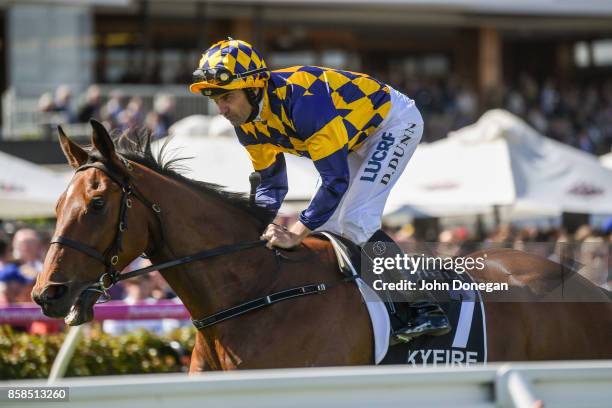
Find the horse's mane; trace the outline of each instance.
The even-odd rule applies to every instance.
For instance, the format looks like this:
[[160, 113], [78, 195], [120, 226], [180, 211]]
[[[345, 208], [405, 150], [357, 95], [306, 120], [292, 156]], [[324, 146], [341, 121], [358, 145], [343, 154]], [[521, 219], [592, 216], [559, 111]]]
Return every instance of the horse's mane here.
[[[251, 204], [246, 194], [226, 191], [224, 187], [216, 184], [190, 179], [182, 175], [181, 172], [187, 171], [188, 167], [180, 162], [194, 157], [168, 157], [168, 147], [171, 137], [167, 137], [155, 158], [151, 148], [151, 134], [148, 130], [131, 128], [122, 133], [111, 132], [116, 151], [119, 155], [127, 159], [138, 163], [160, 174], [173, 179], [201, 193], [218, 198], [231, 205], [246, 212], [258, 221], [262, 230], [274, 219], [275, 212], [267, 208]], [[92, 155], [98, 159], [102, 159], [96, 151]]]

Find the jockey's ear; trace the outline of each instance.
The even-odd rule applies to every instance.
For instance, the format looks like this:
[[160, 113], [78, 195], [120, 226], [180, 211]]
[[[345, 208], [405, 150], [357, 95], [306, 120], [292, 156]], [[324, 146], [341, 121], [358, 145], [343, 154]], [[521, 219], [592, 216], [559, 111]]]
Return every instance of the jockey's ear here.
[[61, 126], [58, 126], [59, 138], [60, 145], [65, 156], [70, 166], [76, 169], [77, 168], [86, 163], [89, 157], [87, 151], [82, 148], [71, 140], [69, 138], [64, 132]]

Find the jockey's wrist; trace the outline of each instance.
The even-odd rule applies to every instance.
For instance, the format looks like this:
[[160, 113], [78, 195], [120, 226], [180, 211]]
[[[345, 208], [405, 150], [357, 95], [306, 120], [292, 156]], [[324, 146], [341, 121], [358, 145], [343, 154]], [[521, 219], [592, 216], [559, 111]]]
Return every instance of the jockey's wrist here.
[[298, 221], [288, 230], [292, 233], [298, 236], [301, 242], [305, 237], [309, 235], [312, 231], [302, 223]]

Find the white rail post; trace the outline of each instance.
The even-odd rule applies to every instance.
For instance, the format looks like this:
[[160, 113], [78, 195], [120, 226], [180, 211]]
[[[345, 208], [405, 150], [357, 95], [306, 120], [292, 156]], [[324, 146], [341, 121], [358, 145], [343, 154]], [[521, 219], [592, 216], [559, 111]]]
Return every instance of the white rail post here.
[[48, 379], [49, 384], [56, 382], [58, 378], [62, 378], [65, 373], [80, 339], [83, 329], [87, 324], [87, 323], [80, 325], [71, 327], [54, 361]]
[[503, 365], [498, 371], [496, 381], [496, 391], [498, 404], [500, 407], [535, 408], [540, 406], [540, 402], [536, 397], [530, 382], [520, 370], [509, 365]]

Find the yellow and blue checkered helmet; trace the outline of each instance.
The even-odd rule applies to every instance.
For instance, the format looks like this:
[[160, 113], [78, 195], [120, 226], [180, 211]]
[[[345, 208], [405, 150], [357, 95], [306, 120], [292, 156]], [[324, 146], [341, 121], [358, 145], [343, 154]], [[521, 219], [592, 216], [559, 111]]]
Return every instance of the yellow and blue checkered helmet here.
[[222, 90], [230, 90], [250, 88], [264, 88], [270, 73], [263, 58], [250, 44], [244, 41], [229, 38], [212, 45], [203, 55], [199, 62], [199, 67], [193, 74], [193, 80], [189, 90], [194, 93], [200, 93], [206, 96], [210, 96]]

